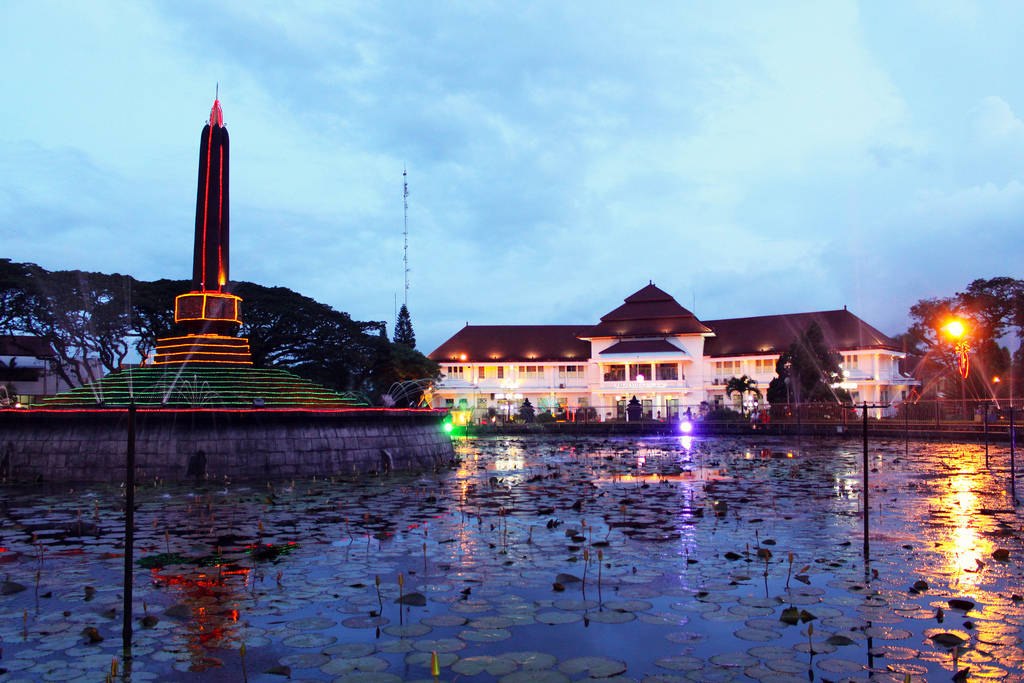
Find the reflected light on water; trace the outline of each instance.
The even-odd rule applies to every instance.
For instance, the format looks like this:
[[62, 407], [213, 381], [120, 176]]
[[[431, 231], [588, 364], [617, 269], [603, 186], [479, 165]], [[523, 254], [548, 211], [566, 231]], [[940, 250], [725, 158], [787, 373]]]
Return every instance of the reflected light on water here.
[[989, 555], [993, 549], [991, 542], [980, 535], [974, 520], [980, 514], [978, 497], [974, 491], [977, 485], [973, 477], [960, 475], [951, 478], [951, 495], [947, 500], [950, 517], [951, 529], [950, 539], [951, 545], [946, 555], [948, 567], [953, 573], [960, 571], [960, 580], [976, 586], [980, 581], [982, 574], [979, 570], [978, 562]]

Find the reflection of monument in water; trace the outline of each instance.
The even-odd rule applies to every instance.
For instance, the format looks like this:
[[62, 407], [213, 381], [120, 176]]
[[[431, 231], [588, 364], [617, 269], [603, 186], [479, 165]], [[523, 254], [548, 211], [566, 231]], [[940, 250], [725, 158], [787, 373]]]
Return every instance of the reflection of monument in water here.
[[48, 399], [40, 408], [0, 411], [0, 475], [21, 479], [33, 478], [94, 481], [118, 480], [123, 477], [126, 408], [134, 403], [138, 410], [136, 461], [141, 476], [174, 479], [197, 476], [266, 477], [327, 476], [381, 468], [385, 459], [388, 467], [403, 468], [435, 465], [453, 455], [452, 442], [443, 429], [444, 410], [370, 408], [281, 369], [253, 368], [247, 340], [234, 335], [241, 322], [241, 299], [229, 292], [229, 141], [218, 99], [202, 134], [191, 291], [176, 297], [175, 322], [187, 329], [187, 335], [159, 339], [151, 364], [112, 374], [94, 383]]

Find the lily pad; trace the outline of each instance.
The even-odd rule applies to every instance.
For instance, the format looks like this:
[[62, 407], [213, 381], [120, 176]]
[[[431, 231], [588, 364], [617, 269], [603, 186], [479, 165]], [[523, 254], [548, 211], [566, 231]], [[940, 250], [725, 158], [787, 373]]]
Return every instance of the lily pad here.
[[351, 658], [364, 657], [373, 654], [377, 647], [370, 643], [341, 643], [324, 648], [323, 653], [335, 658]]
[[680, 671], [690, 671], [697, 670], [704, 667], [705, 663], [703, 659], [689, 655], [684, 655], [680, 654], [662, 658], [655, 661], [654, 664], [659, 667], [669, 670]]
[[418, 651], [427, 653], [434, 652], [439, 654], [455, 652], [466, 648], [465, 642], [456, 638], [442, 638], [431, 640], [421, 640], [413, 642], [413, 647]]
[[626, 669], [626, 663], [606, 657], [576, 657], [564, 661], [558, 666], [558, 670], [570, 676], [575, 676], [586, 672], [591, 678], [605, 678], [623, 673]]
[[394, 603], [411, 606], [423, 607], [427, 605], [427, 599], [422, 593], [416, 592], [412, 592], [403, 595], [395, 599]]
[[418, 624], [392, 625], [383, 629], [383, 632], [394, 637], [405, 638], [419, 638], [432, 632], [433, 627], [420, 623]]
[[318, 633], [304, 633], [288, 636], [282, 640], [282, 644], [288, 647], [301, 648], [324, 648], [336, 642], [337, 638], [334, 636]]
[[527, 651], [525, 652], [516, 652], [504, 653], [502, 656], [516, 662], [525, 670], [534, 670], [549, 669], [557, 664], [557, 657], [548, 653]]
[[470, 629], [462, 631], [458, 634], [461, 639], [466, 641], [483, 643], [503, 641], [511, 637], [512, 633], [506, 629]]
[[636, 619], [637, 615], [633, 612], [617, 611], [611, 610], [609, 611], [594, 611], [588, 612], [583, 615], [584, 620], [589, 622], [609, 624], [620, 624], [627, 623]]
[[486, 673], [491, 676], [501, 676], [518, 670], [518, 664], [514, 660], [501, 656], [488, 656], [482, 655], [462, 659], [450, 666], [453, 672], [468, 676]]
[[548, 670], [524, 670], [505, 675], [498, 679], [498, 683], [570, 683], [571, 679], [566, 675], [556, 670], [546, 669]]

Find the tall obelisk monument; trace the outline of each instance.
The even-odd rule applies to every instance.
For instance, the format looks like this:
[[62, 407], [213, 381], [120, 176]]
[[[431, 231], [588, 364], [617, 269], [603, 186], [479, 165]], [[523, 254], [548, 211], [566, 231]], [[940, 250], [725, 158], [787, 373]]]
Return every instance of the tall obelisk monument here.
[[190, 331], [187, 336], [158, 340], [153, 364], [170, 364], [192, 362], [213, 362], [251, 365], [251, 358], [247, 340], [232, 336], [241, 323], [240, 310], [241, 298], [226, 292], [229, 278], [229, 136], [223, 121], [223, 111], [217, 98], [201, 137], [193, 264], [192, 291], [177, 297], [175, 304], [175, 322]]

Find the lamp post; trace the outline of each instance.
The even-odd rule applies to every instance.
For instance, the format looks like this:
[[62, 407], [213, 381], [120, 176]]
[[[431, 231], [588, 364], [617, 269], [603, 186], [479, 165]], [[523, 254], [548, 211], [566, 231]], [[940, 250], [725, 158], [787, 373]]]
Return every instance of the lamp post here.
[[970, 346], [967, 338], [968, 330], [966, 323], [959, 319], [954, 319], [946, 324], [942, 329], [946, 332], [953, 341], [958, 363], [958, 369], [962, 378], [961, 385], [961, 393], [964, 419], [967, 419], [966, 392], [966, 382], [969, 372], [969, 358]]

